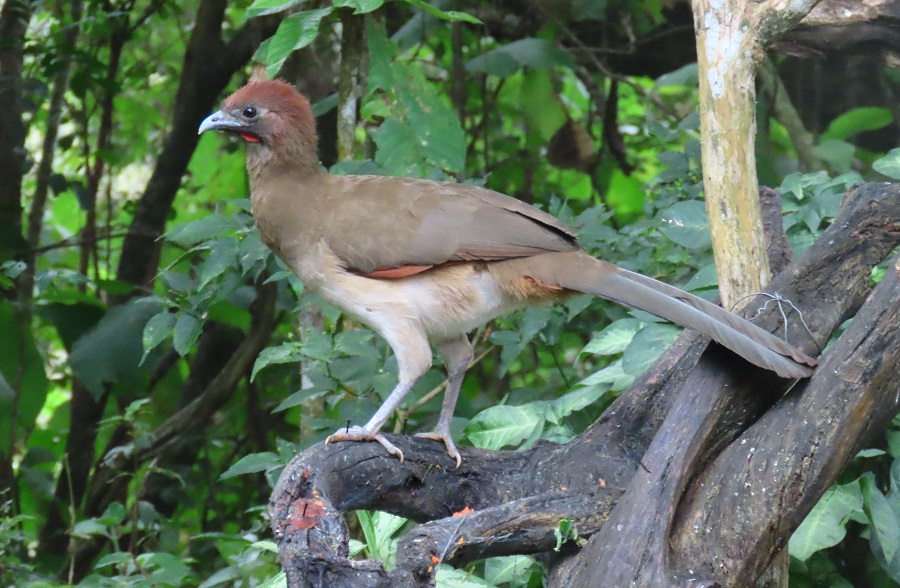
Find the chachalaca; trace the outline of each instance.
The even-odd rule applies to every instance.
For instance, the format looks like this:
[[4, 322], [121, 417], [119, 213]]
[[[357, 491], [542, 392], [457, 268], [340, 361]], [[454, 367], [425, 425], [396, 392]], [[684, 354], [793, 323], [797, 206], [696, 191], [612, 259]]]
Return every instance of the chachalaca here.
[[263, 240], [311, 290], [381, 335], [396, 353], [400, 382], [366, 425], [343, 428], [329, 437], [330, 442], [375, 440], [402, 460], [404, 454], [379, 432], [416, 382], [432, 364], [432, 343], [445, 363], [449, 381], [436, 429], [420, 436], [442, 441], [458, 466], [462, 459], [450, 435], [450, 425], [463, 377], [474, 354], [466, 333], [513, 309], [562, 300], [574, 293], [588, 293], [648, 312], [703, 333], [754, 364], [786, 378], [808, 377], [816, 361], [786, 342], [718, 306], [676, 288], [597, 259], [582, 250], [573, 231], [547, 213], [505, 195], [473, 185], [397, 177], [333, 175], [321, 169], [317, 156], [317, 128], [308, 100], [283, 81], [255, 81], [226, 98], [220, 110], [204, 120], [198, 131], [217, 130], [238, 134], [246, 144], [246, 164], [250, 180], [252, 212]]

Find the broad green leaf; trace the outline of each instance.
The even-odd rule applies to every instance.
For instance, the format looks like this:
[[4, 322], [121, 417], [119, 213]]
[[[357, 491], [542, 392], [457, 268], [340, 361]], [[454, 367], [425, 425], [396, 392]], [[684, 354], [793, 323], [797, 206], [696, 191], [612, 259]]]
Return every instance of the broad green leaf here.
[[536, 562], [533, 557], [525, 555], [516, 555], [510, 556], [489, 558], [485, 562], [485, 572], [484, 570], [485, 581], [492, 585], [498, 585], [518, 581], [528, 577], [536, 566]]
[[[10, 440], [14, 438], [22, 439], [25, 431], [31, 430], [46, 398], [48, 387], [48, 382], [44, 366], [44, 361], [37, 348], [31, 331], [23, 322], [23, 317], [17, 313], [14, 303], [0, 302], [0, 377], [4, 380], [7, 393], [0, 395], [0, 454], [10, 457], [12, 451]], [[14, 395], [6, 397], [10, 391]], [[16, 435], [11, 434], [13, 430], [17, 431]]]
[[698, 82], [698, 68], [697, 63], [690, 63], [679, 68], [673, 71], [662, 75], [656, 79], [654, 87], [655, 90], [666, 87], [695, 88]]
[[182, 312], [178, 317], [174, 327], [173, 338], [173, 344], [177, 353], [182, 356], [186, 355], [197, 339], [202, 331], [202, 322], [195, 316], [188, 312]]
[[466, 64], [466, 69], [471, 72], [491, 74], [503, 77], [510, 76], [523, 67], [535, 69], [546, 69], [557, 66], [570, 68], [574, 67], [574, 61], [568, 52], [557, 47], [547, 39], [531, 38], [525, 38], [494, 49], [475, 57]]
[[[97, 569], [112, 565], [118, 565], [130, 562], [133, 560], [133, 555], [129, 553], [119, 552], [113, 552], [102, 557], [92, 566]], [[78, 527], [76, 524], [76, 530]]]
[[366, 541], [366, 549], [369, 556], [393, 567], [395, 563], [396, 553], [396, 541], [393, 536], [408, 522], [406, 518], [380, 511], [355, 511]]
[[485, 581], [468, 571], [454, 568], [444, 564], [440, 564], [437, 568], [435, 579], [436, 588], [495, 588], [495, 585]]
[[610, 391], [611, 385], [606, 383], [604, 384], [597, 384], [590, 386], [580, 386], [558, 398], [550, 402], [550, 409], [547, 416], [548, 420], [557, 424], [562, 419], [572, 413], [582, 409], [596, 402], [602, 397]]
[[235, 238], [219, 238], [209, 242], [208, 253], [200, 269], [200, 280], [198, 288], [202, 288], [215, 278], [230, 268], [236, 265], [240, 244]]
[[885, 568], [891, 567], [895, 555], [900, 544], [900, 527], [896, 516], [887, 500], [869, 476], [863, 476], [859, 480], [863, 501], [863, 509], [873, 533], [872, 537], [873, 547], [873, 552]]
[[639, 214], [644, 208], [644, 182], [635, 176], [627, 176], [621, 169], [616, 169], [609, 178], [609, 187], [606, 198], [610, 206], [617, 214], [624, 215]]
[[849, 172], [851, 169], [853, 157], [857, 148], [852, 144], [842, 140], [828, 139], [822, 141], [815, 147], [815, 151], [818, 156], [826, 161], [831, 167], [839, 172]]
[[875, 161], [872, 165], [874, 170], [881, 174], [894, 179], [900, 179], [900, 148], [894, 148], [883, 157]]
[[615, 361], [608, 366], [588, 376], [578, 383], [581, 386], [596, 386], [602, 384], [611, 384], [612, 390], [617, 391], [622, 390], [633, 382], [634, 376], [625, 372], [622, 366], [622, 360], [620, 359]]
[[203, 218], [176, 226], [176, 227], [165, 236], [170, 240], [183, 245], [193, 245], [211, 238], [231, 233], [241, 228], [240, 223], [233, 219], [217, 213], [204, 216]]
[[353, 14], [365, 14], [373, 11], [379, 8], [383, 5], [385, 0], [333, 0], [333, 5], [336, 7], [344, 7], [351, 8], [354, 10]]
[[266, 348], [261, 351], [254, 364], [251, 375], [252, 382], [259, 370], [269, 365], [297, 362], [301, 359], [300, 350], [300, 344], [293, 342], [287, 342], [280, 345]]
[[522, 81], [519, 100], [519, 105], [530, 126], [536, 132], [527, 134], [526, 139], [534, 148], [539, 149], [545, 146], [552, 139], [554, 135], [567, 121], [569, 115], [558, 98], [551, 72], [544, 70], [534, 70], [525, 73]]
[[392, 116], [384, 121], [371, 135], [377, 147], [374, 160], [380, 165], [391, 172], [400, 175], [421, 175], [417, 170], [422, 161], [413, 130], [409, 125]]
[[151, 351], [158, 345], [172, 335], [177, 318], [175, 314], [171, 313], [167, 310], [163, 310], [149, 319], [143, 328], [142, 340], [144, 352], [141, 361], [143, 362]]
[[270, 452], [262, 452], [244, 456], [225, 471], [218, 479], [223, 480], [240, 475], [263, 472], [270, 468], [283, 465], [282, 461], [277, 454]]
[[830, 123], [828, 128], [822, 135], [822, 139], [828, 139], [844, 141], [861, 132], [876, 130], [888, 126], [894, 119], [889, 109], [881, 107], [858, 107], [838, 116]]
[[148, 567], [153, 570], [146, 578], [148, 585], [153, 586], [182, 586], [182, 580], [190, 573], [190, 569], [179, 556], [173, 554], [160, 552], [156, 553], [145, 553], [140, 555], [136, 558], [141, 565], [145, 567], [145, 574]]
[[540, 431], [543, 427], [545, 410], [544, 406], [533, 403], [522, 406], [514, 406], [504, 405], [491, 407], [481, 412], [469, 422], [465, 429], [465, 435], [476, 447], [495, 450], [508, 446], [517, 446], [533, 436], [536, 430]]
[[652, 365], [680, 334], [681, 328], [666, 323], [654, 323], [646, 326], [638, 332], [623, 354], [622, 361], [622, 367], [626, 373], [636, 376], [641, 374]]
[[136, 389], [139, 385], [139, 379], [151, 366], [145, 363], [142, 367], [144, 329], [150, 318], [164, 310], [164, 304], [154, 299], [144, 299], [138, 298], [111, 309], [95, 327], [80, 338], [73, 346], [68, 360], [73, 372], [93, 395], [98, 396], [104, 392], [105, 384], [122, 384]]
[[708, 219], [703, 202], [695, 200], [677, 202], [664, 211], [661, 218], [661, 231], [673, 241], [678, 244], [692, 249], [709, 248], [711, 244]]
[[251, 6], [247, 9], [246, 16], [247, 19], [259, 16], [277, 13], [301, 4], [308, 0], [255, 0]]
[[805, 562], [813, 553], [841, 543], [846, 533], [845, 526], [851, 514], [862, 510], [863, 500], [858, 481], [843, 485], [835, 485], [828, 489], [820, 500], [790, 538], [789, 545], [790, 555]]
[[430, 4], [424, 0], [402, 0], [405, 2], [420, 9], [437, 18], [442, 20], [453, 21], [461, 21], [476, 24], [482, 24], [482, 21], [472, 15], [458, 11], [444, 11]]
[[99, 523], [93, 519], [88, 519], [77, 523], [71, 532], [73, 536], [77, 537], [86, 538], [97, 535], [101, 536], [105, 536], [108, 531], [107, 526]]
[[[262, 584], [260, 588], [287, 588], [286, 574], [283, 570]], [[351, 557], [354, 554], [350, 553]]]
[[614, 355], [623, 352], [628, 346], [636, 334], [643, 326], [642, 322], [633, 318], [623, 318], [615, 321], [598, 333], [594, 335], [590, 342], [582, 349], [581, 353], [589, 353], [599, 355]]
[[124, 506], [118, 502], [113, 502], [107, 506], [103, 514], [95, 519], [98, 523], [109, 526], [120, 525], [125, 518], [126, 512]]
[[333, 341], [331, 335], [322, 331], [311, 329], [306, 332], [302, 341], [300, 349], [301, 354], [307, 357], [324, 361], [329, 361], [333, 356]]
[[684, 286], [685, 291], [693, 292], [699, 290], [705, 290], [718, 287], [718, 278], [715, 265], [714, 263], [709, 263], [702, 267], [698, 271]]
[[333, 6], [301, 12], [290, 16], [284, 19], [275, 34], [270, 41], [266, 58], [268, 74], [273, 77], [277, 74], [283, 63], [291, 53], [309, 45], [317, 38], [320, 22], [333, 11]]

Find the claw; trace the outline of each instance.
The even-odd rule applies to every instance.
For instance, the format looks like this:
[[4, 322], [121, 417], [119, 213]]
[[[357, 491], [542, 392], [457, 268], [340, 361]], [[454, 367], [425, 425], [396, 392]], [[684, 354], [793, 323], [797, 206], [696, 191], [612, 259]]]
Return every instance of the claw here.
[[368, 441], [375, 441], [382, 445], [390, 454], [396, 456], [400, 462], [404, 462], [404, 456], [401, 450], [389, 441], [378, 431], [369, 431], [365, 427], [355, 426], [353, 427], [340, 429], [333, 434], [326, 438], [325, 444], [347, 441], [363, 442]]
[[432, 432], [425, 432], [417, 434], [414, 436], [443, 442], [450, 457], [456, 460], [456, 468], [459, 468], [462, 462], [462, 458], [452, 439], [449, 431], [436, 430]]

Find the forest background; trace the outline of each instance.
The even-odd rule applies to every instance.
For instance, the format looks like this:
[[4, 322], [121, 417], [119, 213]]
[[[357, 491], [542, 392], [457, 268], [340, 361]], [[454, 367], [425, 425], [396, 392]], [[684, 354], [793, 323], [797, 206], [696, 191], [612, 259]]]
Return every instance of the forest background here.
[[[365, 422], [396, 381], [396, 367], [384, 342], [311, 294], [264, 248], [252, 224], [241, 146], [231, 137], [195, 134], [200, 121], [256, 70], [292, 82], [310, 97], [319, 120], [321, 162], [335, 173], [376, 173], [475, 182], [544, 208], [577, 229], [582, 245], [606, 259], [710, 298], [717, 294], [700, 165], [697, 64], [690, 4], [676, 0], [537, 0], [533, 2], [225, 0], [4, 0], [0, 16], [0, 585], [257, 586], [283, 583], [264, 506], [286, 461], [345, 424]], [[900, 178], [899, 71], [891, 67], [891, 38], [840, 46], [798, 36], [774, 47], [759, 71], [756, 148], [759, 184], [780, 188], [785, 232], [797, 256], [833, 221], [846, 190], [862, 182]], [[577, 298], [562, 306], [518, 312], [475, 333], [476, 361], [466, 380], [454, 424], [456, 438], [486, 449], [529, 448], [541, 440], [566, 443], [583, 430], [668, 347], [680, 330], [610, 303]], [[791, 586], [900, 586], [900, 440], [899, 419], [873, 438], [791, 540]], [[437, 571], [440, 586], [540, 586], [545, 573], [539, 557], [510, 556]], [[394, 515], [362, 511], [351, 517], [354, 550], [393, 566], [398, 536], [412, 524]], [[424, 377], [390, 426], [397, 433], [430, 427], [439, 409], [444, 375], [438, 366]]]

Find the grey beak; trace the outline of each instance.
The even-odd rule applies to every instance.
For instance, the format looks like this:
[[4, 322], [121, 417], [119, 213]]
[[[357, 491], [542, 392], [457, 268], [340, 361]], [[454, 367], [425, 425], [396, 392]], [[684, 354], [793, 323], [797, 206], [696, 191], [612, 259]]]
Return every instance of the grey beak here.
[[244, 124], [221, 111], [217, 111], [203, 120], [198, 129], [198, 135], [209, 130], [238, 130], [244, 128]]

